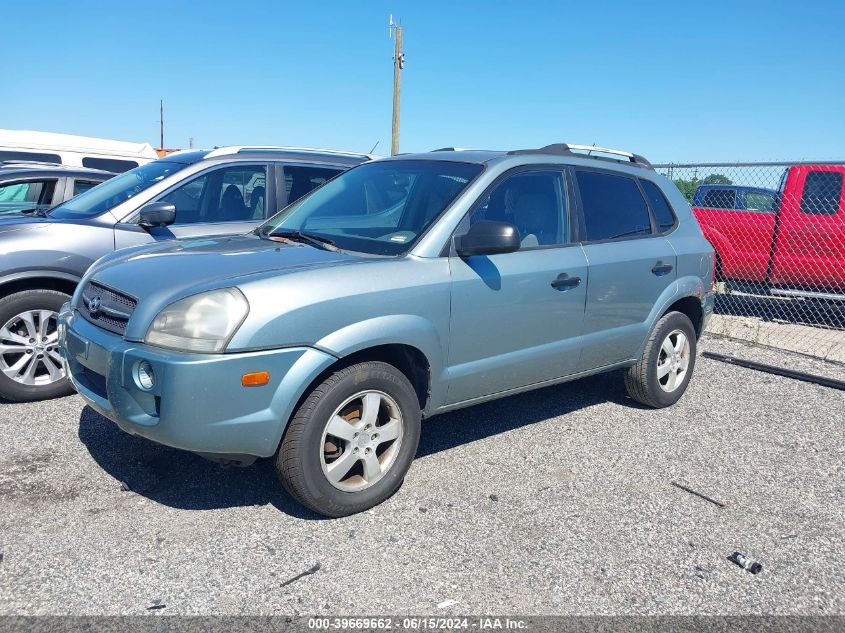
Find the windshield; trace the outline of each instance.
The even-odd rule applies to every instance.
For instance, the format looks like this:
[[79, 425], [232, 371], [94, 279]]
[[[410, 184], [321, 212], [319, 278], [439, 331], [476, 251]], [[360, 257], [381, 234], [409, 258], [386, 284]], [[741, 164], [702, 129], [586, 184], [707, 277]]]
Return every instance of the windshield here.
[[300, 232], [328, 241], [343, 249], [382, 255], [397, 255], [406, 252], [417, 239], [482, 170], [480, 164], [426, 160], [391, 160], [365, 163], [338, 176], [273, 217], [259, 229], [260, 236]]
[[100, 184], [54, 208], [49, 214], [52, 217], [62, 219], [76, 219], [96, 216], [111, 209], [134, 196], [186, 166], [180, 163], [158, 160], [133, 169]]

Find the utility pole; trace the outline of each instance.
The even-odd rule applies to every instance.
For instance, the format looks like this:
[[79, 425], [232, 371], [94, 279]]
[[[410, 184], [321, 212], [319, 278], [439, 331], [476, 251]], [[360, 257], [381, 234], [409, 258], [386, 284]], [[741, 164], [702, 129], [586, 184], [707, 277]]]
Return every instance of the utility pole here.
[[160, 100], [160, 149], [164, 150], [164, 128], [163, 107], [163, 100]]
[[401, 71], [403, 70], [405, 61], [403, 49], [403, 27], [393, 22], [393, 18], [391, 14], [389, 23], [390, 35], [395, 39], [394, 55], [393, 98], [392, 135], [391, 146], [391, 155], [399, 154], [400, 112], [401, 78]]

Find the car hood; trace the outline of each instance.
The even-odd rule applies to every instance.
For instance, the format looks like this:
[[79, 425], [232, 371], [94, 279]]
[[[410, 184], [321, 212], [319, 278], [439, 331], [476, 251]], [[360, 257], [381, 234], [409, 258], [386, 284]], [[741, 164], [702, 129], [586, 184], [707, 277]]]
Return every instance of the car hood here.
[[[139, 302], [132, 322], [143, 323], [149, 321], [165, 306], [184, 297], [214, 289], [228, 287], [272, 275], [287, 274], [302, 270], [349, 264], [371, 259], [363, 256], [322, 250], [308, 245], [283, 243], [250, 235], [237, 235], [162, 242], [118, 252], [95, 264], [86, 277], [137, 298]], [[74, 301], [78, 305], [79, 291]], [[131, 338], [131, 332], [127, 329], [127, 338]]]
[[17, 213], [10, 213], [8, 214], [0, 215], [0, 233], [20, 230], [30, 228], [39, 225], [47, 224], [48, 219], [40, 216]]

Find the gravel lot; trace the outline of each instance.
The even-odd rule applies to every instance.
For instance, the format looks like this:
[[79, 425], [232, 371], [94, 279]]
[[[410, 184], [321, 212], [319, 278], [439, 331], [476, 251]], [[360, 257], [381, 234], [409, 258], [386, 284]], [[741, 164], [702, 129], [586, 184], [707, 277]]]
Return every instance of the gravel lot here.
[[[301, 509], [279, 490], [268, 460], [247, 469], [223, 469], [203, 459], [126, 435], [84, 405], [79, 397], [26, 405], [0, 404], [0, 614], [139, 614], [160, 600], [159, 614], [315, 613], [550, 614], [845, 614], [845, 393], [726, 364], [700, 357], [691, 389], [676, 407], [661, 411], [640, 409], [627, 399], [618, 375], [598, 376], [425, 421], [419, 455], [402, 490], [388, 502], [360, 516], [325, 521]], [[755, 576], [725, 560], [737, 548], [763, 563], [763, 572]], [[669, 484], [674, 479], [728, 505], [725, 510]], [[704, 347], [729, 354], [738, 344], [710, 338]], [[318, 565], [314, 573], [286, 582]]]

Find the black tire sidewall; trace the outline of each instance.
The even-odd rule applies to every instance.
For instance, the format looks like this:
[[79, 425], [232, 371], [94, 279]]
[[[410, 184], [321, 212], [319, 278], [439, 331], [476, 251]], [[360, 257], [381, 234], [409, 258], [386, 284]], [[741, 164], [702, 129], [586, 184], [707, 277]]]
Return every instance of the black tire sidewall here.
[[[0, 328], [15, 316], [30, 310], [50, 310], [58, 313], [62, 305], [70, 300], [70, 296], [58, 291], [45, 289], [23, 291], [9, 295], [0, 300]], [[67, 378], [52, 384], [43, 386], [29, 386], [20, 384], [0, 372], [0, 398], [15, 402], [27, 402], [53, 398], [70, 394], [74, 391]]]
[[[651, 352], [647, 369], [647, 387], [650, 397], [657, 401], [661, 407], [672, 406], [684, 395], [694, 371], [697, 353], [697, 340], [694, 328], [691, 321], [686, 315], [679, 312], [673, 312], [668, 315], [659, 323], [653, 340]], [[667, 392], [661, 388], [657, 375], [657, 365], [660, 355], [660, 349], [667, 336], [674, 330], [681, 330], [688, 338], [690, 346], [690, 357], [688, 367], [681, 385], [672, 392]]]
[[[400, 487], [416, 453], [420, 432], [420, 413], [418, 399], [410, 384], [403, 374], [391, 366], [380, 363], [367, 363], [359, 366], [354, 366], [338, 381], [332, 384], [311, 410], [300, 440], [301, 453], [297, 456], [301, 462], [303, 479], [306, 490], [323, 512], [336, 516], [346, 515], [374, 506], [388, 498]], [[340, 404], [357, 393], [366, 390], [375, 390], [384, 392], [394, 399], [400, 408], [404, 420], [402, 443], [396, 460], [383, 478], [370, 487], [358, 492], [347, 492], [337, 489], [326, 479], [321, 466], [322, 435], [329, 418]]]

